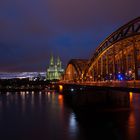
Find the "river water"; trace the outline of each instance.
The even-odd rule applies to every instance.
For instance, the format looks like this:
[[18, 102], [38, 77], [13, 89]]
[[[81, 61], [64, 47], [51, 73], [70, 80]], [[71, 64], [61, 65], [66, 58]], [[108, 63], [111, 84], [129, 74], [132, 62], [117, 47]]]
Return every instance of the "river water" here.
[[92, 110], [91, 112], [76, 113], [69, 107], [64, 103], [64, 99], [62, 95], [54, 92], [44, 92], [46, 93], [38, 92], [18, 92], [12, 93], [9, 92], [5, 93], [1, 93], [0, 96], [0, 140], [17, 140], [15, 139], [22, 140], [91, 140], [109, 139], [116, 140], [140, 140], [140, 94], [130, 93], [130, 108], [126, 108], [114, 110], [103, 111], [96, 113]]

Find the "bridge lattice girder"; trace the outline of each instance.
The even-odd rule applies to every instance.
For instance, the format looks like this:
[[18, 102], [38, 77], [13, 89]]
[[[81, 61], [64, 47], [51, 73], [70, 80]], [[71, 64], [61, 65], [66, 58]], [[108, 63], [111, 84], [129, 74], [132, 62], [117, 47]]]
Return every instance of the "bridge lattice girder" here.
[[119, 28], [119, 29], [114, 32], [101, 43], [97, 48], [88, 63], [84, 74], [86, 75], [86, 74], [89, 70], [92, 65], [93, 62], [106, 50], [111, 46], [116, 43], [128, 38], [138, 36], [136, 35], [140, 35], [140, 17], [137, 18], [129, 22], [123, 26]]
[[80, 78], [85, 69], [86, 65], [88, 61], [89, 60], [81, 59], [71, 59], [68, 64], [65, 71], [66, 72], [70, 64], [71, 65], [72, 65], [75, 70], [78, 77], [79, 78]]

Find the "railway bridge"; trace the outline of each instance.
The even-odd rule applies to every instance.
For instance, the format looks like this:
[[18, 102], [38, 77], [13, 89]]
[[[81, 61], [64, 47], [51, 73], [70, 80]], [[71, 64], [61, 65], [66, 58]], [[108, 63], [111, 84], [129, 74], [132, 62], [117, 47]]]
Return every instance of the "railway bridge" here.
[[[134, 84], [140, 87], [140, 82], [139, 84], [140, 76], [140, 17], [137, 18], [129, 22], [118, 29], [106, 38], [96, 49], [93, 53], [92, 57], [89, 60], [75, 59], [70, 60], [65, 70], [65, 72], [63, 82], [69, 82], [67, 83], [73, 82], [77, 83], [78, 82], [87, 84], [96, 84], [100, 83], [100, 85], [105, 85], [111, 82], [117, 85], [117, 83], [121, 83], [125, 80], [125, 86], [134, 86]], [[123, 84], [118, 84], [121, 85]]]

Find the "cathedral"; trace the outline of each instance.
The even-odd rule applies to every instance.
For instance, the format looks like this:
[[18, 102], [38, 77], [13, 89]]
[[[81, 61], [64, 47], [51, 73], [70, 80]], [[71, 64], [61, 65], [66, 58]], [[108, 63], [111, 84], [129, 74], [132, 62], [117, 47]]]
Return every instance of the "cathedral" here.
[[52, 54], [50, 58], [50, 63], [48, 69], [47, 67], [46, 79], [49, 80], [55, 80], [53, 79], [58, 80], [59, 80], [64, 72], [64, 69], [62, 67], [62, 63], [59, 57], [58, 57], [56, 61], [54, 61], [54, 58]]

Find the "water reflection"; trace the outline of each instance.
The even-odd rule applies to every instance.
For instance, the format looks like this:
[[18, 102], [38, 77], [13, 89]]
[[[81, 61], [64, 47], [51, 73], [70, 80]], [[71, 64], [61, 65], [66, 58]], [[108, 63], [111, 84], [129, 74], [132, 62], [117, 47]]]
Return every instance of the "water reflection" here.
[[34, 92], [31, 92], [31, 101], [32, 109], [34, 106], [34, 101], [35, 103], [34, 99], [35, 101], [34, 95], [35, 97]]
[[10, 92], [6, 92], [6, 96], [9, 96]]
[[21, 91], [20, 94], [23, 102], [25, 99], [25, 92]]
[[72, 137], [73, 135], [74, 137], [77, 132], [78, 128], [76, 127], [78, 127], [75, 115], [74, 113], [71, 113], [69, 117], [69, 131], [71, 135], [72, 133]]
[[50, 92], [47, 92], [48, 101], [50, 102], [51, 100], [51, 96]]
[[63, 107], [63, 95], [59, 94], [58, 97], [58, 102], [61, 107]]
[[103, 139], [109, 138], [116, 139], [122, 139], [133, 140], [140, 139], [140, 133], [139, 135], [140, 125], [140, 94], [129, 92], [130, 106], [130, 110], [112, 111], [104, 112], [97, 114], [92, 110], [93, 115], [91, 112], [80, 114], [75, 113], [73, 110], [65, 105], [63, 95], [52, 92], [33, 92], [25, 91], [27, 92], [22, 91], [22, 92], [13, 93], [9, 92], [1, 94], [0, 95], [0, 137], [5, 140], [12, 139], [23, 139], [30, 140], [28, 139], [38, 140], [38, 136], [42, 140], [59, 140], [63, 139], [68, 140], [84, 140], [92, 138], [92, 139], [96, 139], [95, 135], [99, 137], [103, 135], [104, 137]]
[[133, 111], [131, 111], [128, 119], [128, 125], [129, 127], [128, 128], [130, 129], [128, 131], [130, 132], [128, 132], [132, 139], [133, 138], [134, 138], [136, 130], [136, 117]]
[[129, 92], [130, 102], [131, 104], [133, 100], [133, 93], [131, 92]]
[[130, 93], [130, 103], [131, 107], [130, 105], [131, 108], [128, 120], [128, 135], [130, 140], [140, 139], [139, 129], [140, 127], [140, 119], [139, 121], [140, 113], [140, 93], [134, 93], [130, 92], [129, 95]]

